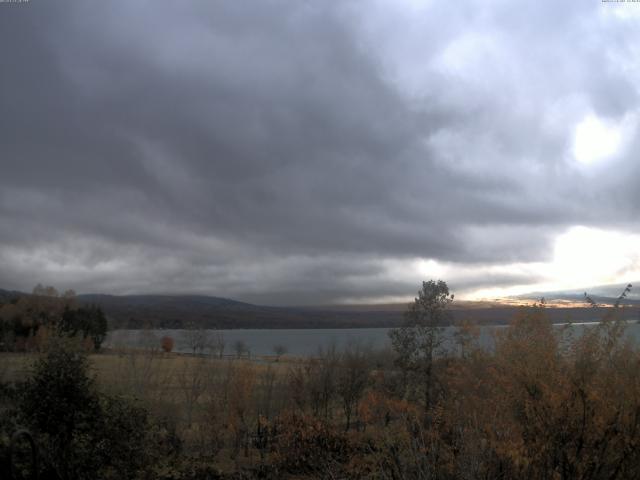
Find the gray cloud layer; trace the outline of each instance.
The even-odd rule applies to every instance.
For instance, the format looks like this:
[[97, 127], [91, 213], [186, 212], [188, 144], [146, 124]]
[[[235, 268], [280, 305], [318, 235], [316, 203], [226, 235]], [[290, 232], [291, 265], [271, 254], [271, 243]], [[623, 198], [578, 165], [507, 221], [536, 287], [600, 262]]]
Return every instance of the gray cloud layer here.
[[[638, 202], [635, 123], [626, 155], [586, 172], [569, 158], [574, 126], [589, 112], [616, 122], [638, 111], [638, 22], [618, 17], [606, 4], [581, 5], [542, 1], [519, 7], [507, 2], [432, 2], [420, 10], [394, 2], [261, 2], [169, 1], [32, 2], [0, 5], [0, 285], [22, 289], [41, 281], [85, 291], [132, 292], [201, 292], [269, 303], [316, 303], [349, 298], [412, 294], [419, 277], [391, 278], [384, 262], [424, 258], [479, 268], [506, 263], [546, 260], [553, 235], [574, 224], [637, 230]], [[489, 283], [532, 283], [536, 278], [497, 278], [478, 274], [457, 282], [467, 290]]]

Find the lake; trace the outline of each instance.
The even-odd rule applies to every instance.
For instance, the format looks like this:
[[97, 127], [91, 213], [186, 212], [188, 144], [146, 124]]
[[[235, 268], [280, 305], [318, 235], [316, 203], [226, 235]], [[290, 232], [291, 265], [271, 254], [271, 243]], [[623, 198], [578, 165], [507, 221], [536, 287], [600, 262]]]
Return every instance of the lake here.
[[[239, 341], [243, 341], [252, 355], [273, 355], [275, 345], [283, 345], [289, 355], [303, 356], [314, 355], [321, 349], [326, 349], [334, 346], [340, 350], [351, 344], [378, 349], [390, 348], [391, 344], [388, 334], [389, 328], [356, 328], [352, 329], [252, 329], [210, 330], [198, 331], [205, 343], [213, 341], [217, 335], [223, 335], [226, 355], [235, 353], [234, 345]], [[161, 337], [166, 336], [172, 337], [175, 343], [174, 352], [187, 353], [192, 352], [191, 345], [194, 331], [186, 330], [158, 329], [156, 330], [116, 330], [109, 332], [104, 346], [110, 348], [159, 348]], [[492, 348], [494, 333], [505, 326], [485, 326], [480, 328], [479, 344], [485, 348]], [[640, 324], [634, 322], [627, 325], [626, 335], [635, 342], [640, 341]], [[570, 326], [578, 335], [587, 328], [591, 328], [597, 323], [580, 323]], [[448, 347], [452, 345], [454, 327], [445, 327], [443, 333]]]

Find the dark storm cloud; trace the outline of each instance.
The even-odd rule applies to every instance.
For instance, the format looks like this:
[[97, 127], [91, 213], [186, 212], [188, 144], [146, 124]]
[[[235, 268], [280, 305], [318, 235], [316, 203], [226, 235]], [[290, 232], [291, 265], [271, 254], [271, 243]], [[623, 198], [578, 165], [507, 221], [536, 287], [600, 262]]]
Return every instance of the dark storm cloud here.
[[[570, 224], [611, 225], [633, 217], [631, 179], [604, 173], [596, 181], [565, 160], [574, 125], [586, 107], [617, 120], [637, 107], [637, 90], [625, 66], [634, 50], [606, 48], [608, 39], [625, 46], [636, 32], [614, 21], [602, 20], [598, 10], [542, 3], [522, 9], [495, 3], [432, 4], [418, 13], [397, 3], [323, 2], [32, 2], [0, 8], [0, 156], [0, 284], [24, 289], [40, 280], [85, 291], [134, 292], [205, 292], [275, 303], [310, 303], [411, 294], [421, 277], [414, 271], [401, 278], [389, 274], [388, 261], [410, 266], [413, 258], [424, 258], [477, 266], [479, 273], [458, 282], [465, 288], [535, 281], [535, 276], [500, 278], [482, 272], [487, 265], [548, 259], [551, 238]], [[620, 193], [612, 200], [607, 194], [612, 188]]]

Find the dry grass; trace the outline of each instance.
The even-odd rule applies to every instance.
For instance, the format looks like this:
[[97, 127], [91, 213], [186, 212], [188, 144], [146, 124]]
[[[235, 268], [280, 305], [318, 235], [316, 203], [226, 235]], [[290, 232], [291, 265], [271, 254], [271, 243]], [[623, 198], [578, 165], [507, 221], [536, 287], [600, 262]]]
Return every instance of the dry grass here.
[[[266, 378], [272, 378], [274, 382], [285, 382], [292, 365], [301, 361], [293, 358], [269, 359], [261, 358], [243, 359], [196, 356], [156, 351], [130, 351], [111, 351], [88, 355], [91, 371], [95, 378], [98, 389], [103, 393], [120, 395], [139, 402], [149, 411], [155, 420], [171, 425], [182, 440], [184, 451], [198, 456], [209, 451], [216, 452], [218, 467], [230, 472], [235, 470], [239, 464], [248, 464], [259, 459], [259, 453], [251, 449], [249, 457], [242, 455], [233, 455], [233, 430], [228, 427], [235, 420], [231, 405], [235, 402], [247, 403], [247, 420], [252, 428], [259, 412], [253, 410], [263, 403]], [[39, 353], [0, 353], [0, 382], [20, 381], [28, 378], [32, 366], [39, 357]], [[243, 398], [233, 398], [245, 378], [252, 378], [251, 385]], [[225, 441], [221, 448], [211, 448], [211, 441], [216, 438]], [[273, 396], [280, 395], [283, 389], [273, 388]]]
[[[131, 368], [144, 362], [149, 364], [150, 374], [154, 376], [162, 375], [171, 385], [175, 385], [178, 377], [181, 373], [191, 370], [197, 365], [204, 362], [208, 368], [215, 370], [226, 368], [230, 363], [236, 366], [251, 366], [258, 373], [270, 367], [280, 374], [286, 373], [291, 365], [297, 364], [303, 360], [292, 357], [284, 357], [275, 362], [275, 357], [256, 357], [252, 359], [243, 359], [208, 357], [202, 357], [184, 354], [135, 351], [115, 351], [88, 355], [91, 367], [96, 376], [99, 383], [105, 385], [121, 383]], [[39, 353], [22, 353], [0, 352], [0, 381], [12, 382], [28, 376], [31, 367], [39, 357]]]

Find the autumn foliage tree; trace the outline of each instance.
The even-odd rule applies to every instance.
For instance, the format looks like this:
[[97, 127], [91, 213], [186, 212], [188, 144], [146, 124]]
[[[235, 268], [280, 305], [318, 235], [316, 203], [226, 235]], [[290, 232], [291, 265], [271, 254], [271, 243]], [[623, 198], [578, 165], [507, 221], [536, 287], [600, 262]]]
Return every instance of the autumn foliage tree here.
[[21, 295], [13, 298], [4, 304], [0, 304], [0, 345], [7, 349], [18, 350], [38, 350], [43, 349], [48, 338], [52, 335], [60, 335], [70, 337], [78, 337], [92, 345], [94, 350], [99, 350], [107, 335], [107, 319], [102, 310], [97, 306], [82, 306], [77, 304], [75, 292], [69, 290], [61, 294], [53, 287], [39, 285], [34, 288], [32, 295]]
[[161, 339], [161, 346], [162, 350], [166, 353], [171, 353], [174, 347], [174, 341], [172, 337], [168, 336], [163, 336]]

